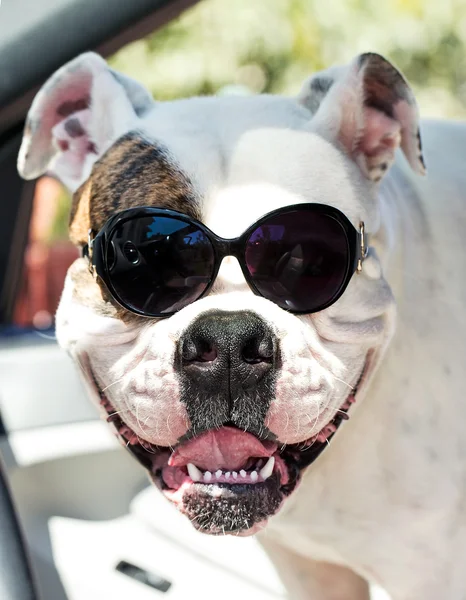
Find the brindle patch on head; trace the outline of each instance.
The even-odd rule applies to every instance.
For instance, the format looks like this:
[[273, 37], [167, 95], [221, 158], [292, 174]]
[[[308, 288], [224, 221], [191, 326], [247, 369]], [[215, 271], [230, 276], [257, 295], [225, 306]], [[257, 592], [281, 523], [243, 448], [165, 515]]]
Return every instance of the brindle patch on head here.
[[[122, 137], [96, 162], [88, 179], [73, 195], [69, 227], [70, 239], [77, 245], [87, 245], [89, 229], [97, 233], [112, 215], [127, 208], [142, 206], [155, 206], [180, 211], [200, 220], [200, 211], [193, 186], [189, 179], [170, 158], [166, 150], [144, 139], [136, 131]], [[106, 311], [107, 316], [114, 316], [125, 321], [143, 321], [144, 319], [125, 310], [115, 302], [100, 279], [94, 280], [86, 267], [85, 274], [80, 271], [79, 285], [91, 286], [99, 290], [99, 297], [94, 292], [90, 297], [86, 294], [82, 297], [83, 303], [99, 312]], [[111, 309], [112, 315], [107, 313]]]
[[73, 194], [70, 216], [69, 227], [69, 237], [74, 244], [78, 245], [87, 243], [88, 232], [91, 226], [90, 205], [91, 190], [92, 184], [91, 177]]
[[70, 225], [74, 243], [83, 244], [87, 243], [87, 233], [90, 228], [97, 233], [114, 213], [127, 208], [141, 206], [155, 206], [177, 210], [199, 219], [200, 212], [193, 185], [187, 176], [179, 168], [165, 149], [146, 140], [136, 131], [122, 137], [96, 162], [89, 178], [74, 194]]

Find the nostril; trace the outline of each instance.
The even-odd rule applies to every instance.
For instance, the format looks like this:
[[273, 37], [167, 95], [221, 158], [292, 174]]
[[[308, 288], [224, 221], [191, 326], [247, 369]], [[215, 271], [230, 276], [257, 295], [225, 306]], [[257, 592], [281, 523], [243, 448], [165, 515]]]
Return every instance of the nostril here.
[[188, 340], [183, 344], [182, 356], [185, 361], [190, 362], [211, 362], [215, 360], [218, 354], [217, 349], [213, 343], [204, 339], [195, 340]]
[[274, 352], [273, 343], [270, 338], [264, 338], [260, 339], [257, 337], [249, 338], [244, 345], [241, 352], [241, 357], [243, 361], [249, 364], [269, 363], [270, 365], [273, 361], [273, 356]]
[[201, 362], [209, 362], [214, 361], [217, 357], [217, 350], [214, 345], [209, 342], [205, 342], [201, 344], [202, 348], [199, 349], [197, 361]]

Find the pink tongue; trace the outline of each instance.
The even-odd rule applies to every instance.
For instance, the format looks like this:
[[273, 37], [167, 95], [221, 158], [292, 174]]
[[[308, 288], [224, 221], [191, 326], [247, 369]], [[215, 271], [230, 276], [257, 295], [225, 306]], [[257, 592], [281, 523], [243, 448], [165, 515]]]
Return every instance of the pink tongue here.
[[269, 458], [277, 449], [277, 445], [272, 442], [258, 440], [255, 436], [232, 427], [223, 427], [217, 430], [211, 430], [179, 446], [172, 454], [168, 462], [168, 466], [179, 467], [192, 463], [202, 470], [214, 471], [218, 469], [227, 470], [237, 470], [244, 466], [250, 457]]

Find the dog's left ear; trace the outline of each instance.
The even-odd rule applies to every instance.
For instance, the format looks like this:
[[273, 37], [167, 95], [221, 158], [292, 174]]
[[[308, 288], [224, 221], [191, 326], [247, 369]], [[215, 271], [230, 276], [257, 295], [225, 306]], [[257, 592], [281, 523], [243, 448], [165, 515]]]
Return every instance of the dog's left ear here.
[[47, 172], [57, 176], [71, 191], [75, 191], [89, 175], [93, 165], [116, 139], [132, 128], [137, 128], [140, 118], [154, 106], [154, 101], [148, 91], [137, 82], [109, 68], [105, 60], [95, 53], [89, 52], [79, 56], [63, 66], [43, 85], [34, 99], [27, 118], [23, 140], [18, 159], [18, 171], [24, 179], [33, 179]]
[[367, 53], [359, 56], [347, 67], [335, 67], [315, 75], [306, 81], [298, 99], [314, 114], [311, 123], [312, 129], [339, 146], [356, 161], [365, 175], [374, 182], [379, 182], [394, 160], [396, 148], [401, 147], [412, 169], [419, 174], [425, 174], [425, 166], [422, 154], [419, 126], [418, 108], [413, 94], [407, 82], [395, 67], [380, 55], [372, 53]]

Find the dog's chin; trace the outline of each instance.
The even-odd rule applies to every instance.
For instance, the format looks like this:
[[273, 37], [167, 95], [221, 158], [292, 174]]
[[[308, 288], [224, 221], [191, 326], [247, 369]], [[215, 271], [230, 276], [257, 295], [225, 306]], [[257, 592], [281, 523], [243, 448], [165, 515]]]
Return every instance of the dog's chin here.
[[206, 483], [187, 481], [177, 490], [166, 488], [162, 490], [165, 496], [175, 504], [180, 511], [188, 517], [195, 528], [201, 532], [213, 535], [223, 534], [250, 535], [256, 533], [266, 525], [268, 518], [278, 512], [287, 495], [286, 486], [281, 485], [279, 473], [275, 473], [265, 481], [252, 484]]

